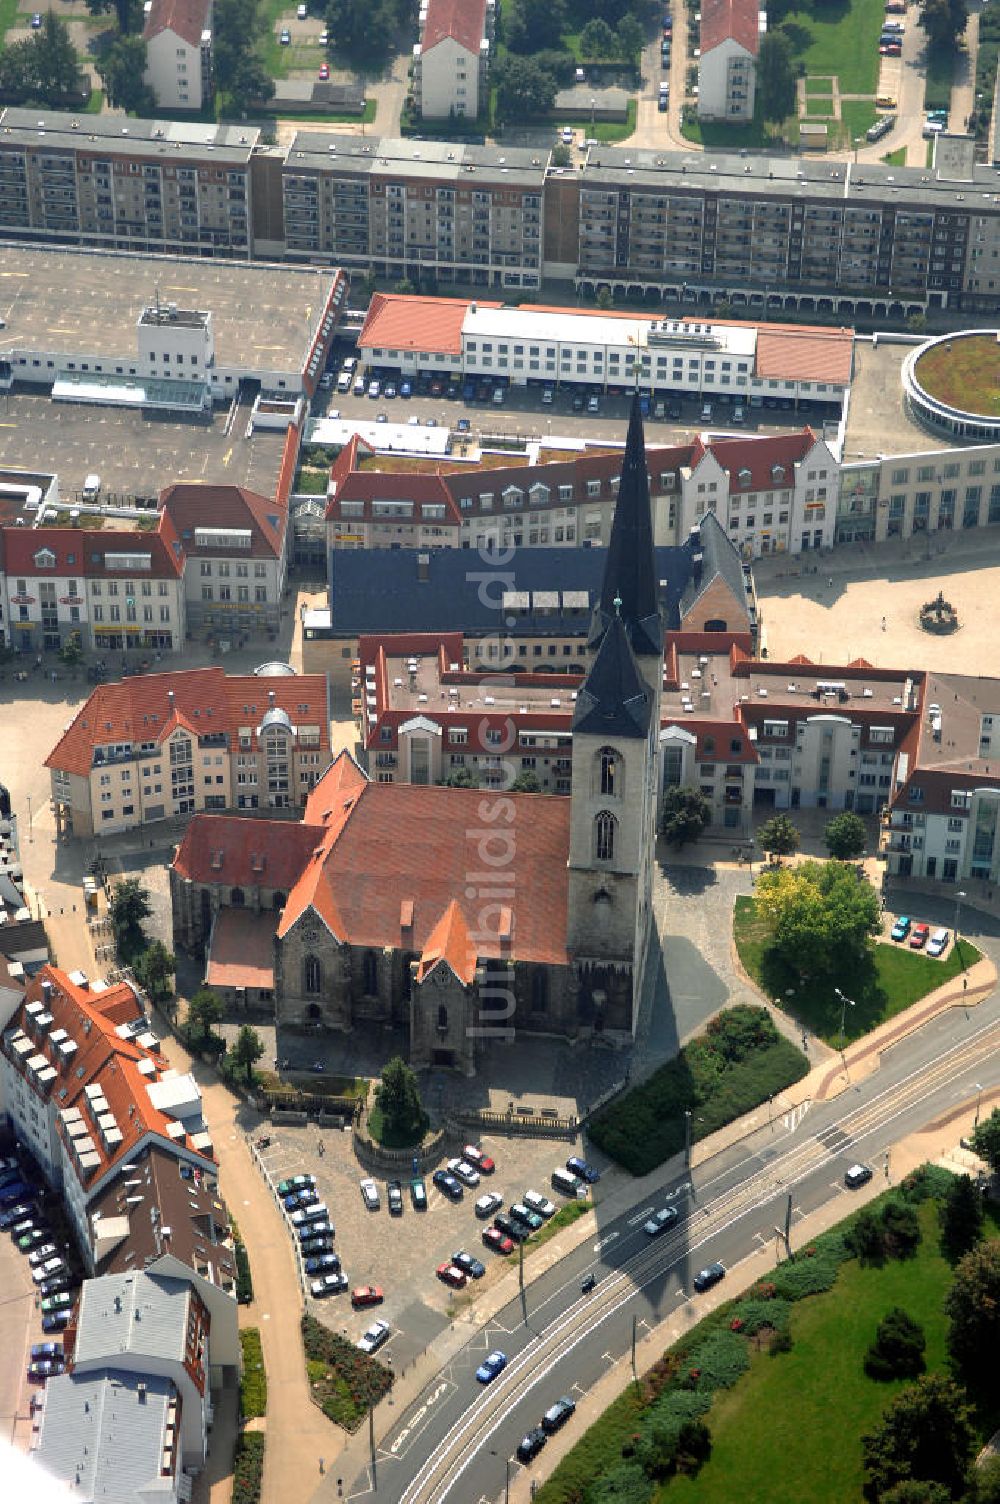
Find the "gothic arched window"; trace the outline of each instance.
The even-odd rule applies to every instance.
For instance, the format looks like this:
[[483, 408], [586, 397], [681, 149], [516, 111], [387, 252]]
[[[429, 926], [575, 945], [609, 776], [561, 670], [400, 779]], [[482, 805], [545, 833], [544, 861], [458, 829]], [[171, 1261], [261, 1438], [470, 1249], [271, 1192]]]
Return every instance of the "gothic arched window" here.
[[305, 993], [315, 995], [320, 993], [322, 989], [322, 969], [319, 961], [314, 955], [308, 955], [305, 959], [303, 965], [303, 984]]
[[366, 995], [376, 995], [378, 991], [378, 971], [376, 953], [370, 949], [365, 952], [363, 962], [363, 987]]
[[597, 792], [606, 797], [621, 798], [623, 794], [623, 770], [621, 755], [611, 747], [605, 746], [597, 753]]
[[600, 861], [611, 861], [614, 857], [617, 820], [609, 811], [602, 811], [596, 816], [594, 825], [595, 839], [595, 858]]

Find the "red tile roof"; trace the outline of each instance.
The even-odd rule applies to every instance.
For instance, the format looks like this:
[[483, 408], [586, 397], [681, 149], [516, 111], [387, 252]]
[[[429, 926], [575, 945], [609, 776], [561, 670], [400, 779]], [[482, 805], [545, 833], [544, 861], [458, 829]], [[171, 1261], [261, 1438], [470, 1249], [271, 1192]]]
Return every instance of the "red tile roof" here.
[[144, 26], [143, 37], [147, 42], [163, 31], [171, 31], [192, 46], [198, 47], [202, 34], [208, 27], [212, 0], [152, 0], [152, 5]]
[[469, 986], [475, 978], [477, 957], [462, 910], [456, 901], [452, 900], [433, 929], [425, 942], [417, 973], [417, 980], [422, 983], [441, 961], [448, 965], [458, 980]]
[[251, 533], [251, 548], [240, 552], [242, 557], [280, 558], [287, 525], [287, 512], [284, 506], [237, 485], [219, 485], [208, 483], [177, 483], [160, 492], [160, 503], [172, 521], [186, 554], [196, 556], [213, 555], [219, 552], [218, 547], [203, 547], [196, 544], [195, 532], [198, 527], [249, 529]]
[[270, 889], [287, 893], [297, 881], [314, 848], [323, 835], [322, 829], [311, 825], [292, 822], [278, 826], [258, 819], [236, 816], [198, 814], [189, 822], [173, 862], [173, 868], [182, 878], [248, 888], [263, 885]]
[[278, 917], [276, 912], [255, 912], [244, 908], [222, 907], [219, 912], [212, 931], [211, 947], [205, 978], [206, 986], [234, 989], [254, 988], [274, 989], [273, 941]]
[[759, 46], [759, 0], [702, 0], [701, 9], [700, 44], [703, 55], [729, 38], [733, 40], [756, 57]]
[[[468, 301], [461, 299], [376, 293], [372, 298], [364, 325], [357, 341], [358, 349], [370, 348], [426, 351], [460, 356], [462, 327], [469, 307]], [[476, 306], [484, 308], [500, 308], [502, 304], [495, 302], [479, 302]], [[459, 9], [464, 0], [456, 0]]]
[[[711, 453], [722, 467], [729, 472], [731, 480], [735, 480], [742, 469], [750, 472], [749, 483], [740, 485], [739, 490], [770, 490], [795, 486], [795, 464], [805, 458], [818, 441], [810, 427], [787, 434], [718, 439], [705, 446], [696, 442], [694, 467], [705, 453]], [[776, 478], [774, 472], [779, 465], [783, 470], [783, 476]]]
[[[62, 527], [46, 526], [30, 529], [4, 528], [5, 567], [10, 573], [24, 577], [153, 578], [181, 578], [185, 559], [183, 549], [171, 519], [160, 512], [155, 530]], [[150, 568], [137, 569], [107, 568], [106, 559], [108, 552], [150, 556]], [[54, 567], [36, 565], [36, 556], [45, 549], [55, 556]]]
[[289, 677], [227, 676], [221, 667], [212, 667], [131, 678], [95, 688], [43, 765], [82, 776], [90, 774], [95, 747], [118, 743], [162, 742], [179, 723], [196, 736], [226, 733], [233, 748], [240, 728], [249, 725], [255, 748], [261, 719], [272, 705], [285, 710], [295, 725], [319, 726], [319, 750], [329, 748], [329, 725], [325, 674]]
[[481, 42], [485, 35], [486, 0], [429, 0], [422, 38], [422, 51], [425, 53], [442, 40], [450, 37], [478, 58]]
[[758, 377], [829, 383], [845, 386], [852, 380], [854, 342], [853, 331], [847, 328], [797, 327], [780, 327], [762, 324], [757, 333], [755, 373]]

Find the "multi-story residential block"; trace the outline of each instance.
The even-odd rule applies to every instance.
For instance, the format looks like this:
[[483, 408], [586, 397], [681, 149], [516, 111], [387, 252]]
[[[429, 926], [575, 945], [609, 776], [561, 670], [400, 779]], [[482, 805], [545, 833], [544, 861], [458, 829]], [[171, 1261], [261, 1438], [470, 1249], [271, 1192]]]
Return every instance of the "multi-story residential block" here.
[[756, 82], [756, 67], [760, 36], [766, 26], [766, 19], [757, 0], [702, 0], [700, 20], [697, 105], [699, 118], [734, 123], [742, 123], [753, 120]]
[[137, 828], [145, 823], [204, 810], [299, 809], [330, 760], [326, 681], [320, 676], [227, 676], [220, 667], [130, 679], [97, 687], [47, 758], [58, 830], [79, 836]]
[[415, 112], [424, 119], [476, 119], [484, 103], [491, 44], [495, 25], [495, 0], [421, 0], [419, 39], [413, 50], [412, 92]]
[[748, 439], [739, 438], [715, 439], [693, 445], [690, 468], [682, 473], [683, 516], [687, 527], [696, 523], [705, 510], [713, 509], [744, 556], [750, 558], [770, 553], [798, 553], [828, 547], [833, 543], [837, 513], [838, 461], [830, 446], [807, 428], [798, 432]]
[[147, 7], [143, 36], [146, 43], [147, 67], [145, 78], [152, 90], [158, 107], [165, 110], [202, 110], [212, 99], [212, 0], [151, 0]]
[[542, 199], [548, 155], [547, 150], [481, 147], [442, 142], [357, 137], [298, 132], [281, 164], [285, 256], [294, 260], [333, 262], [386, 276], [436, 279], [510, 288], [538, 288], [542, 278]]
[[1000, 445], [990, 444], [880, 455], [875, 461], [847, 461], [840, 467], [836, 542], [883, 541], [888, 538], [905, 538], [940, 531], [991, 525], [1000, 522]]
[[168, 488], [160, 494], [160, 503], [180, 540], [184, 554], [184, 585], [188, 626], [193, 632], [211, 628], [230, 640], [246, 635], [278, 632], [287, 567], [288, 517], [285, 507], [241, 487], [181, 482]]

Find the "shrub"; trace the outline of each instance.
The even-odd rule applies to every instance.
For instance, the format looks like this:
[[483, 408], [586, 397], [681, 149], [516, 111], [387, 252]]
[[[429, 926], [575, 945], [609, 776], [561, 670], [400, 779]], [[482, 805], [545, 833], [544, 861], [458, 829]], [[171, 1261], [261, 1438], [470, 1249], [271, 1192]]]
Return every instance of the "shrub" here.
[[627, 1460], [618, 1463], [593, 1481], [587, 1489], [586, 1494], [577, 1496], [586, 1500], [586, 1504], [647, 1504], [652, 1496], [652, 1483], [642, 1468], [635, 1462]]
[[952, 1172], [937, 1165], [926, 1163], [912, 1170], [899, 1184], [898, 1193], [908, 1203], [917, 1205], [927, 1200], [942, 1200], [946, 1197], [955, 1178]]
[[784, 1299], [771, 1299], [755, 1298], [751, 1296], [739, 1302], [733, 1309], [733, 1318], [741, 1322], [741, 1329], [747, 1337], [752, 1337], [765, 1327], [770, 1327], [777, 1331], [787, 1328], [790, 1310], [788, 1301]]
[[732, 1387], [749, 1366], [749, 1356], [746, 1340], [729, 1330], [721, 1329], [710, 1334], [688, 1355], [692, 1368], [698, 1371], [697, 1388], [702, 1392], [710, 1392], [720, 1388]]
[[844, 1236], [836, 1231], [815, 1240], [815, 1253], [809, 1258], [800, 1257], [784, 1263], [775, 1271], [774, 1284], [778, 1297], [788, 1301], [793, 1301], [830, 1289], [835, 1282], [839, 1265], [851, 1255]]
[[240, 1413], [245, 1420], [261, 1417], [267, 1412], [267, 1382], [263, 1359], [261, 1339], [259, 1329], [250, 1327], [242, 1329], [239, 1334], [243, 1360], [243, 1370], [240, 1389]]
[[901, 1308], [896, 1307], [889, 1311], [879, 1324], [875, 1341], [868, 1349], [864, 1362], [865, 1371], [872, 1379], [885, 1380], [900, 1378], [914, 1378], [925, 1370], [924, 1354], [926, 1342], [922, 1328]]
[[260, 1504], [266, 1439], [262, 1432], [240, 1432], [234, 1452], [231, 1504]]
[[239, 1304], [250, 1304], [253, 1299], [253, 1285], [248, 1254], [245, 1245], [237, 1234], [234, 1240], [234, 1254], [236, 1266], [236, 1296]]

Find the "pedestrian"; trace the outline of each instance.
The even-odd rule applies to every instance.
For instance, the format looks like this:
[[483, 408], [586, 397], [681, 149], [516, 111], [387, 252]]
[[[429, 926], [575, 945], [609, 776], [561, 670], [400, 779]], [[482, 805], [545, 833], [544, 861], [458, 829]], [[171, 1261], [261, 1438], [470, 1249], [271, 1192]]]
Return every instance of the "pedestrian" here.
[[883, 614], [881, 621], [881, 628], [884, 633], [886, 630], [886, 618]]
[[325, 1470], [324, 1460], [323, 1457], [319, 1457], [319, 1471], [321, 1475], [324, 1474]]
[[833, 578], [828, 576], [828, 586], [831, 590], [833, 587]]

